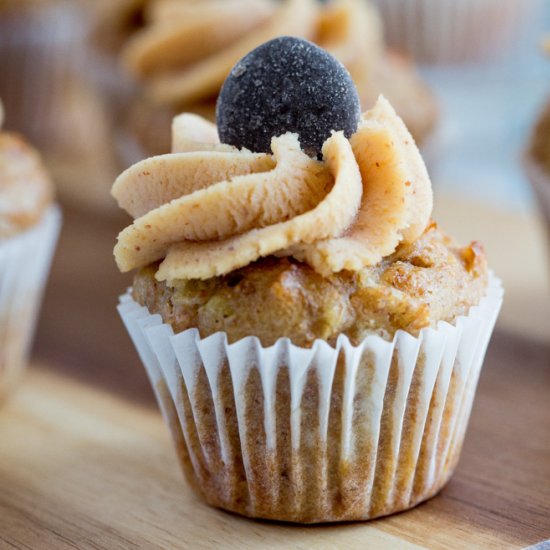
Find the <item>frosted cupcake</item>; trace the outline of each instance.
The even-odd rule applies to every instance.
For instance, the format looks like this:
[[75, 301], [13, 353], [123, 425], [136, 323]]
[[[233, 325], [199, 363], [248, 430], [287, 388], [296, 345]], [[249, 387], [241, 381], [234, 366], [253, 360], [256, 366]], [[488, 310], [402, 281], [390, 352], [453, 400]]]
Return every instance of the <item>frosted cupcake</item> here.
[[44, 285], [57, 238], [60, 222], [60, 213], [52, 203], [53, 187], [37, 153], [19, 137], [13, 134], [0, 132], [0, 403], [4, 399], [17, 381], [26, 361]]
[[259, 47], [236, 64], [223, 86], [217, 106], [217, 126], [195, 115], [179, 115], [173, 125], [173, 154], [147, 159], [126, 170], [116, 181], [112, 191], [120, 206], [134, 217], [134, 222], [120, 233], [114, 254], [121, 271], [137, 270], [132, 288], [120, 299], [119, 312], [142, 359], [175, 442], [178, 455], [190, 484], [209, 504], [247, 516], [306, 523], [369, 519], [407, 509], [436, 494], [451, 476], [458, 459], [483, 358], [502, 299], [501, 283], [489, 272], [482, 246], [477, 242], [461, 248], [431, 221], [432, 193], [428, 174], [412, 136], [384, 97], [361, 116], [359, 97], [349, 74], [337, 60], [307, 41], [283, 36]]
[[[122, 29], [126, 29], [128, 37], [122, 50], [121, 61], [126, 70], [135, 77], [144, 93], [134, 101], [127, 115], [126, 138], [135, 138], [137, 146], [151, 154], [166, 153], [170, 147], [166, 122], [179, 112], [191, 111], [213, 119], [217, 94], [232, 66], [246, 53], [263, 42], [282, 34], [300, 36], [314, 41], [342, 61], [353, 77], [364, 105], [372, 105], [379, 93], [384, 93], [394, 104], [398, 112], [410, 126], [416, 138], [421, 141], [429, 134], [437, 119], [437, 110], [434, 98], [408, 61], [387, 54], [383, 41], [381, 24], [377, 13], [366, 0], [336, 0], [326, 4], [313, 0], [210, 0], [198, 2], [181, 0], [133, 2], [134, 18], [129, 17], [129, 2], [118, 7], [118, 25], [110, 24], [119, 31], [110, 33], [121, 41]], [[143, 20], [142, 26], [130, 32], [127, 22]], [[110, 21], [117, 19], [114, 12]]]

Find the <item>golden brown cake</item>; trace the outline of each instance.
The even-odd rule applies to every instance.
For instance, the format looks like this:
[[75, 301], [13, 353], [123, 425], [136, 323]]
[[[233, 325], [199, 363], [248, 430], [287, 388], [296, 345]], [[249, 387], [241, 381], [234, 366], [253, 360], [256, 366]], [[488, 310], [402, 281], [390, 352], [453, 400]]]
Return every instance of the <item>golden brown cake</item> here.
[[[457, 463], [482, 362], [502, 298], [501, 286], [488, 269], [482, 246], [476, 242], [461, 248], [432, 222], [432, 190], [428, 174], [412, 135], [384, 96], [360, 117], [359, 98], [343, 65], [308, 41], [283, 36], [258, 47], [234, 66], [221, 90], [216, 125], [196, 115], [180, 114], [173, 122], [172, 153], [145, 159], [119, 175], [111, 193], [135, 221], [119, 234], [114, 253], [120, 271], [137, 270], [132, 289], [120, 299], [119, 311], [144, 364], [172, 434], [183, 470], [193, 489], [211, 505], [252, 517], [306, 523], [365, 520], [407, 509], [436, 494], [449, 479]], [[272, 144], [264, 143], [266, 127]], [[273, 90], [285, 89], [281, 99]]]
[[416, 242], [398, 247], [396, 252], [375, 266], [364, 268], [356, 273], [343, 271], [324, 278], [305, 264], [286, 258], [267, 258], [223, 276], [205, 280], [180, 280], [169, 286], [155, 279], [158, 263], [141, 269], [135, 276], [132, 295], [135, 301], [144, 306], [153, 314], [158, 313], [177, 333], [196, 327], [203, 338], [220, 331], [225, 332], [230, 343], [251, 335], [256, 335], [264, 346], [273, 345], [279, 338], [288, 337], [297, 346], [310, 347], [317, 338], [334, 345], [340, 334], [346, 334], [354, 345], [358, 345], [367, 335], [376, 334], [391, 340], [399, 329], [417, 336], [422, 328], [437, 326], [438, 321], [451, 322], [477, 304], [485, 293], [487, 282], [487, 268], [485, 255], [479, 242], [460, 248], [432, 224]]
[[[126, 115], [127, 124], [138, 145], [151, 155], [169, 151], [169, 134], [154, 122], [159, 112], [163, 121], [165, 112], [171, 117], [183, 111], [193, 111], [213, 119], [215, 98], [232, 65], [248, 51], [268, 39], [282, 34], [306, 37], [321, 45], [345, 64], [355, 81], [364, 105], [371, 105], [381, 92], [388, 97], [417, 140], [422, 142], [434, 127], [438, 114], [435, 98], [410, 62], [386, 51], [383, 41], [381, 23], [375, 9], [366, 0], [337, 0], [325, 4], [312, 0], [208, 0], [199, 2], [191, 0], [129, 0], [106, 8], [99, 29], [105, 43], [126, 41], [122, 50], [122, 64], [143, 86], [146, 96], [135, 99]], [[142, 124], [143, 119], [151, 121], [149, 125]]]

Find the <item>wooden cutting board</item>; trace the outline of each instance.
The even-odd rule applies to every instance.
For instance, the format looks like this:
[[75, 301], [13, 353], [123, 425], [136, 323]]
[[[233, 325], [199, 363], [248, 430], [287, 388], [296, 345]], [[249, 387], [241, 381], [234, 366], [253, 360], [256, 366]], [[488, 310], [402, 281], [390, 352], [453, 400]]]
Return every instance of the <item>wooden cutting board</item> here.
[[155, 408], [138, 405], [59, 376], [44, 366], [34, 369], [0, 415], [0, 548], [124, 550], [128, 549], [275, 548], [287, 549], [358, 548], [424, 549], [521, 548], [550, 538], [550, 346], [500, 332], [493, 341], [482, 376], [463, 455], [456, 474], [440, 495], [411, 511], [372, 522], [310, 527], [252, 521], [209, 508], [192, 494], [178, 468], [167, 430]]

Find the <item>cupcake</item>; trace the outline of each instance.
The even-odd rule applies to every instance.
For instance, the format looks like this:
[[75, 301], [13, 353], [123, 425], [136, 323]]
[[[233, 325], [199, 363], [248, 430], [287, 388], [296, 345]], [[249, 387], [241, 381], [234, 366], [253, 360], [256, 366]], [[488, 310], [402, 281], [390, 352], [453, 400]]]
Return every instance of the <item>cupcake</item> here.
[[110, 131], [109, 118], [97, 90], [91, 85], [83, 68], [86, 64], [84, 37], [87, 33], [87, 13], [83, 3], [64, 0], [0, 0], [0, 95], [6, 103], [6, 128], [24, 135], [41, 150], [46, 164], [53, 176], [59, 196], [65, 201], [86, 205], [110, 207], [109, 189], [100, 185], [105, 181], [110, 182], [119, 169], [115, 162]]
[[118, 237], [114, 256], [121, 271], [137, 270], [132, 287], [121, 297], [118, 309], [148, 373], [189, 483], [210, 505], [251, 517], [306, 523], [365, 520], [405, 510], [436, 494], [451, 476], [459, 456], [485, 351], [501, 304], [502, 286], [488, 269], [482, 245], [476, 242], [461, 248], [431, 220], [432, 194], [429, 176], [411, 134], [384, 96], [361, 116], [359, 96], [345, 67], [323, 50], [302, 39], [281, 36], [257, 48], [236, 64], [224, 84], [217, 105], [217, 126], [193, 114], [181, 114], [173, 122], [172, 154], [145, 159], [121, 174], [111, 189], [115, 199], [135, 220]]
[[60, 225], [60, 213], [53, 203], [53, 187], [38, 155], [26, 142], [16, 135], [0, 131], [0, 403], [6, 397], [18, 379], [26, 360], [41, 299]]
[[513, 51], [537, 9], [539, 4], [537, 0], [374, 0], [380, 10], [386, 25], [389, 45], [397, 49], [408, 53], [417, 61], [426, 63], [459, 63], [490, 60], [500, 56], [507, 51]]
[[[170, 148], [170, 136], [164, 121], [183, 111], [191, 111], [214, 120], [215, 100], [222, 84], [234, 63], [254, 47], [269, 39], [284, 34], [310, 39], [326, 49], [344, 63], [354, 79], [364, 105], [369, 105], [383, 92], [393, 103], [420, 142], [430, 133], [438, 116], [434, 97], [408, 61], [388, 54], [384, 46], [380, 19], [370, 3], [364, 0], [334, 0], [326, 4], [315, 0], [210, 0], [199, 2], [186, 0], [132, 2], [133, 12], [128, 2], [118, 8], [118, 18], [111, 10], [111, 32], [119, 44], [126, 31], [127, 39], [122, 47], [121, 64], [135, 79], [144, 92], [131, 101], [126, 111], [125, 140], [134, 140], [131, 150], [143, 150], [150, 154], [166, 153]], [[134, 26], [134, 32], [128, 24], [131, 20]]]

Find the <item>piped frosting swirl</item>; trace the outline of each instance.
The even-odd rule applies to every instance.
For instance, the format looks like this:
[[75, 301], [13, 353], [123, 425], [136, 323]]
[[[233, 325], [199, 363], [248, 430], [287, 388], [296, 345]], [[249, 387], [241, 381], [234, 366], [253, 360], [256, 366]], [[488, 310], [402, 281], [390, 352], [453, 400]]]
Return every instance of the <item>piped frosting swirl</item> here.
[[348, 141], [341, 132], [334, 133], [323, 145], [323, 161], [313, 160], [300, 150], [297, 136], [292, 134], [275, 137], [272, 143], [273, 155], [251, 153], [217, 143], [215, 126], [193, 115], [182, 115], [174, 120], [173, 153], [147, 159], [131, 167], [116, 180], [112, 192], [121, 207], [135, 218], [135, 222], [120, 233], [115, 250], [116, 262], [123, 272], [162, 260], [156, 276], [158, 280], [205, 279], [228, 273], [269, 255], [294, 256], [324, 275], [344, 270], [356, 271], [374, 265], [395, 251], [400, 242], [412, 242], [420, 236], [429, 222], [432, 209], [431, 184], [423, 161], [412, 137], [387, 100], [380, 97], [374, 108], [364, 114], [357, 131]]

